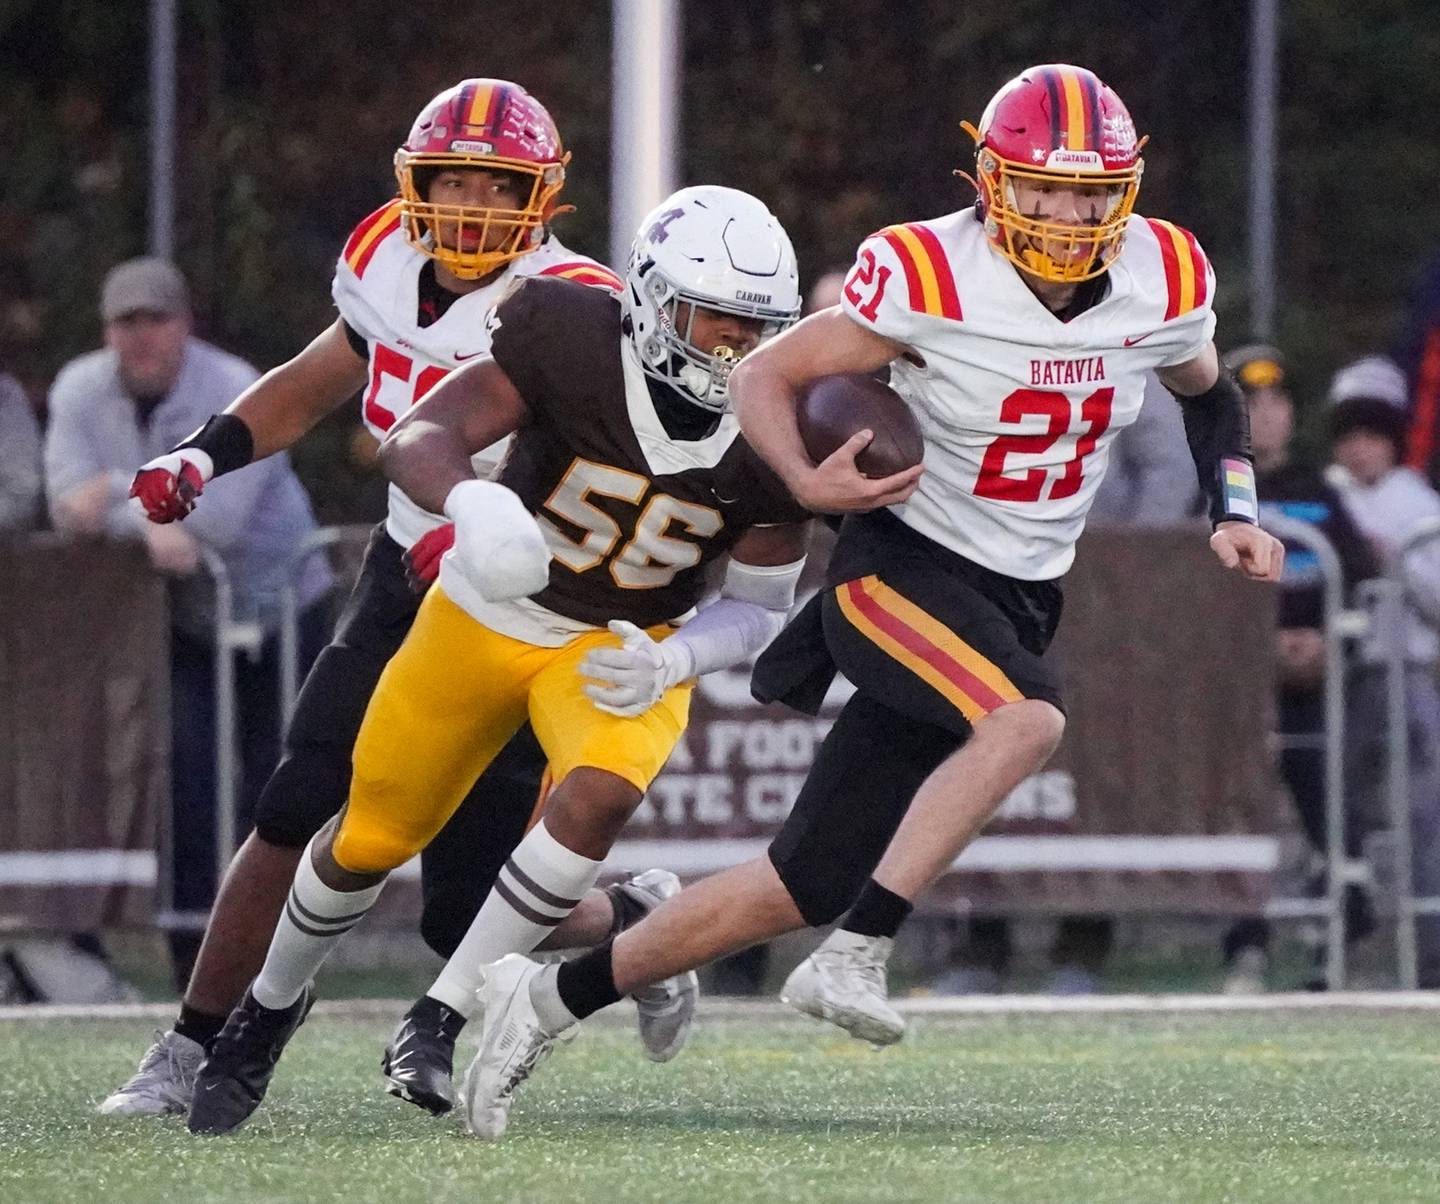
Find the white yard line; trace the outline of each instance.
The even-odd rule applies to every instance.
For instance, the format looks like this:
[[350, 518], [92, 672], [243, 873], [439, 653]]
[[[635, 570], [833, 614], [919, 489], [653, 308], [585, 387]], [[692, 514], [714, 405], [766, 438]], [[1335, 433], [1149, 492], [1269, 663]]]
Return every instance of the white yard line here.
[[[908, 1016], [1003, 1015], [1024, 1014], [1059, 1015], [1186, 1012], [1258, 1012], [1349, 1010], [1390, 1011], [1440, 1010], [1440, 992], [1358, 991], [1327, 993], [1280, 993], [1240, 997], [1202, 994], [1160, 995], [1119, 994], [1072, 997], [1036, 995], [913, 997], [894, 1000], [899, 1011]], [[165, 1021], [175, 1016], [176, 1004], [147, 1003], [103, 1005], [33, 1005], [0, 1007], [0, 1020], [35, 1020], [56, 1019], [107, 1020], [123, 1019]], [[795, 1012], [774, 1000], [720, 997], [702, 1000], [699, 1017], [774, 1019], [796, 1016]], [[320, 1016], [397, 1018], [407, 1009], [411, 1000], [359, 999], [319, 1001], [314, 1012]], [[606, 1014], [630, 1023], [630, 1010], [621, 1008]]]

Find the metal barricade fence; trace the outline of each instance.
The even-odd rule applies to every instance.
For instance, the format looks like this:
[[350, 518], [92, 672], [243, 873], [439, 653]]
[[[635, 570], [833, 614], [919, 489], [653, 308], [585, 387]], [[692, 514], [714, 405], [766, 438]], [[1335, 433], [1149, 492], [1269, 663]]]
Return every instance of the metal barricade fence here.
[[[1344, 901], [1346, 884], [1366, 876], [1363, 866], [1348, 859], [1345, 844], [1344, 760], [1345, 722], [1345, 640], [1363, 635], [1368, 629], [1367, 615], [1344, 607], [1344, 578], [1337, 553], [1318, 527], [1265, 509], [1262, 520], [1267, 530], [1288, 544], [1298, 545], [1315, 555], [1322, 580], [1322, 629], [1325, 667], [1324, 680], [1323, 727], [1326, 888], [1323, 898], [1281, 897], [1270, 899], [1265, 915], [1274, 919], [1322, 919], [1326, 925], [1326, 983], [1331, 991], [1343, 988], [1345, 977]], [[1278, 736], [1281, 746], [1314, 748], [1312, 736]]]
[[[254, 656], [260, 653], [266, 635], [262, 623], [236, 619], [234, 611], [234, 595], [229, 572], [220, 554], [203, 544], [199, 546], [200, 562], [214, 589], [215, 719], [215, 849], [217, 890], [235, 853], [240, 765], [237, 710], [233, 654], [242, 651]], [[161, 840], [157, 871], [160, 905], [156, 925], [167, 930], [203, 930], [208, 920], [209, 910], [177, 912], [173, 904], [173, 875], [172, 856], [173, 806], [163, 807], [160, 819]]]
[[[218, 553], [201, 545], [201, 564], [214, 588], [215, 712], [215, 759], [216, 769], [215, 838], [217, 892], [236, 852], [238, 813], [242, 763], [238, 745], [239, 723], [233, 655], [238, 652], [259, 656], [267, 635], [262, 623], [235, 617], [233, 588], [227, 567]], [[278, 721], [283, 731], [293, 712], [299, 685], [299, 584], [311, 556], [337, 548], [363, 547], [373, 529], [368, 525], [319, 528], [304, 540], [289, 560], [281, 597]], [[173, 808], [165, 808], [160, 820], [161, 836], [157, 872], [160, 906], [156, 925], [166, 930], [204, 930], [210, 911], [175, 911], [173, 904], [172, 836]], [[337, 593], [347, 593], [354, 574], [341, 573]]]
[[1389, 559], [1383, 580], [1370, 584], [1380, 620], [1386, 689], [1386, 800], [1393, 847], [1393, 872], [1396, 915], [1396, 952], [1399, 987], [1410, 991], [1418, 985], [1417, 921], [1420, 916], [1440, 916], [1440, 896], [1415, 896], [1415, 883], [1410, 764], [1410, 728], [1406, 680], [1410, 667], [1407, 657], [1407, 560], [1411, 553], [1440, 539], [1440, 518], [1430, 518], [1413, 527]]

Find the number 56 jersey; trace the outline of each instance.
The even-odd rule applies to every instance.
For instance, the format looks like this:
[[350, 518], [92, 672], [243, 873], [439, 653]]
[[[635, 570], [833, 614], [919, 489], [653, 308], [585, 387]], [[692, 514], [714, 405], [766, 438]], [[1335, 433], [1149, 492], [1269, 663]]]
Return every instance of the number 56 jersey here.
[[1108, 272], [1108, 290], [1100, 301], [1066, 322], [1055, 315], [1028, 289], [1017, 269], [987, 242], [982, 224], [969, 208], [936, 220], [888, 227], [863, 242], [845, 285], [841, 307], [858, 324], [905, 345], [908, 351], [891, 364], [891, 386], [912, 406], [925, 438], [925, 473], [913, 497], [892, 510], [902, 521], [934, 541], [991, 570], [1025, 581], [1059, 578], [1073, 562], [1074, 546], [1108, 462], [1111, 441], [1140, 413], [1146, 372], [1194, 359], [1214, 336], [1214, 275], [1195, 237], [1170, 223], [1133, 216], [1127, 226], [1124, 246]]
[[459, 607], [494, 631], [535, 645], [557, 647], [616, 618], [647, 627], [682, 619], [702, 598], [707, 567], [751, 527], [804, 521], [809, 516], [740, 434], [737, 420], [727, 411], [703, 438], [682, 440], [667, 434], [631, 338], [622, 331], [620, 304], [602, 291], [550, 279], [528, 279], [493, 314], [491, 354], [525, 400], [531, 418], [514, 436], [498, 481], [512, 489], [536, 517], [552, 555], [548, 586], [531, 598], [489, 604], [468, 582], [451, 551], [441, 563], [440, 586]]
[[[362, 416], [371, 433], [382, 440], [393, 423], [452, 370], [489, 351], [488, 313], [523, 277], [556, 276], [614, 292], [622, 290], [621, 282], [609, 269], [564, 247], [552, 234], [538, 248], [510, 262], [496, 279], [455, 299], [439, 317], [421, 312], [420, 275], [430, 259], [405, 241], [398, 199], [368, 216], [352, 232], [337, 264], [331, 293], [342, 318], [368, 344], [369, 378], [362, 394]], [[394, 485], [390, 485], [387, 531], [404, 548], [446, 520], [422, 510]], [[503, 456], [504, 442], [478, 454], [472, 462], [477, 476], [491, 476]]]

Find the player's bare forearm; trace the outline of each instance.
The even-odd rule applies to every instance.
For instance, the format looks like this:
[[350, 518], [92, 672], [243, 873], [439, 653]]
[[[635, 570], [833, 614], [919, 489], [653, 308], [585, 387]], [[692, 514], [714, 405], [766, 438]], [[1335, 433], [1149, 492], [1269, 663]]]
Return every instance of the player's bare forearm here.
[[730, 381], [742, 430], [760, 455], [775, 469], [801, 504], [816, 512], [841, 512], [872, 509], [904, 500], [914, 490], [922, 468], [918, 467], [892, 477], [871, 480], [858, 471], [854, 458], [870, 440], [869, 432], [858, 432], [820, 465], [812, 464], [800, 437], [796, 415], [796, 395], [805, 384], [820, 377], [844, 373], [870, 373], [888, 363], [904, 350], [901, 345], [861, 327], [836, 308], [815, 314], [743, 360]]
[[421, 507], [433, 513], [443, 513], [445, 500], [456, 484], [473, 479], [470, 457], [514, 431], [528, 419], [529, 411], [513, 384], [495, 361], [486, 356], [449, 375], [420, 402], [396, 422], [379, 449], [379, 462], [383, 473]]
[[365, 384], [367, 364], [348, 343], [341, 320], [336, 321], [294, 358], [266, 373], [227, 407], [226, 412], [241, 418], [249, 429], [254, 443], [253, 459], [259, 460], [292, 446], [318, 422], [349, 399]]
[[805, 556], [809, 541], [810, 523], [806, 521], [748, 528], [737, 540], [731, 550], [732, 558], [744, 564], [760, 566], [774, 566], [791, 564]]
[[1185, 362], [1157, 370], [1157, 375], [1164, 386], [1174, 394], [1182, 396], [1195, 396], [1204, 393], [1214, 385], [1219, 375], [1219, 360], [1215, 344], [1211, 342], [1196, 356]]

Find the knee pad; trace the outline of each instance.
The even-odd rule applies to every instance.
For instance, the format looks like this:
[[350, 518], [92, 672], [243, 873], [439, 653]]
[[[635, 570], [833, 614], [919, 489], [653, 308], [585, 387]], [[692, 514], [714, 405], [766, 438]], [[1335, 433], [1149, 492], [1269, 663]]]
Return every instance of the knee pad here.
[[255, 830], [267, 843], [286, 848], [301, 848], [340, 810], [348, 796], [350, 773], [348, 749], [344, 751], [307, 747], [286, 754], [263, 788], [256, 805]]

